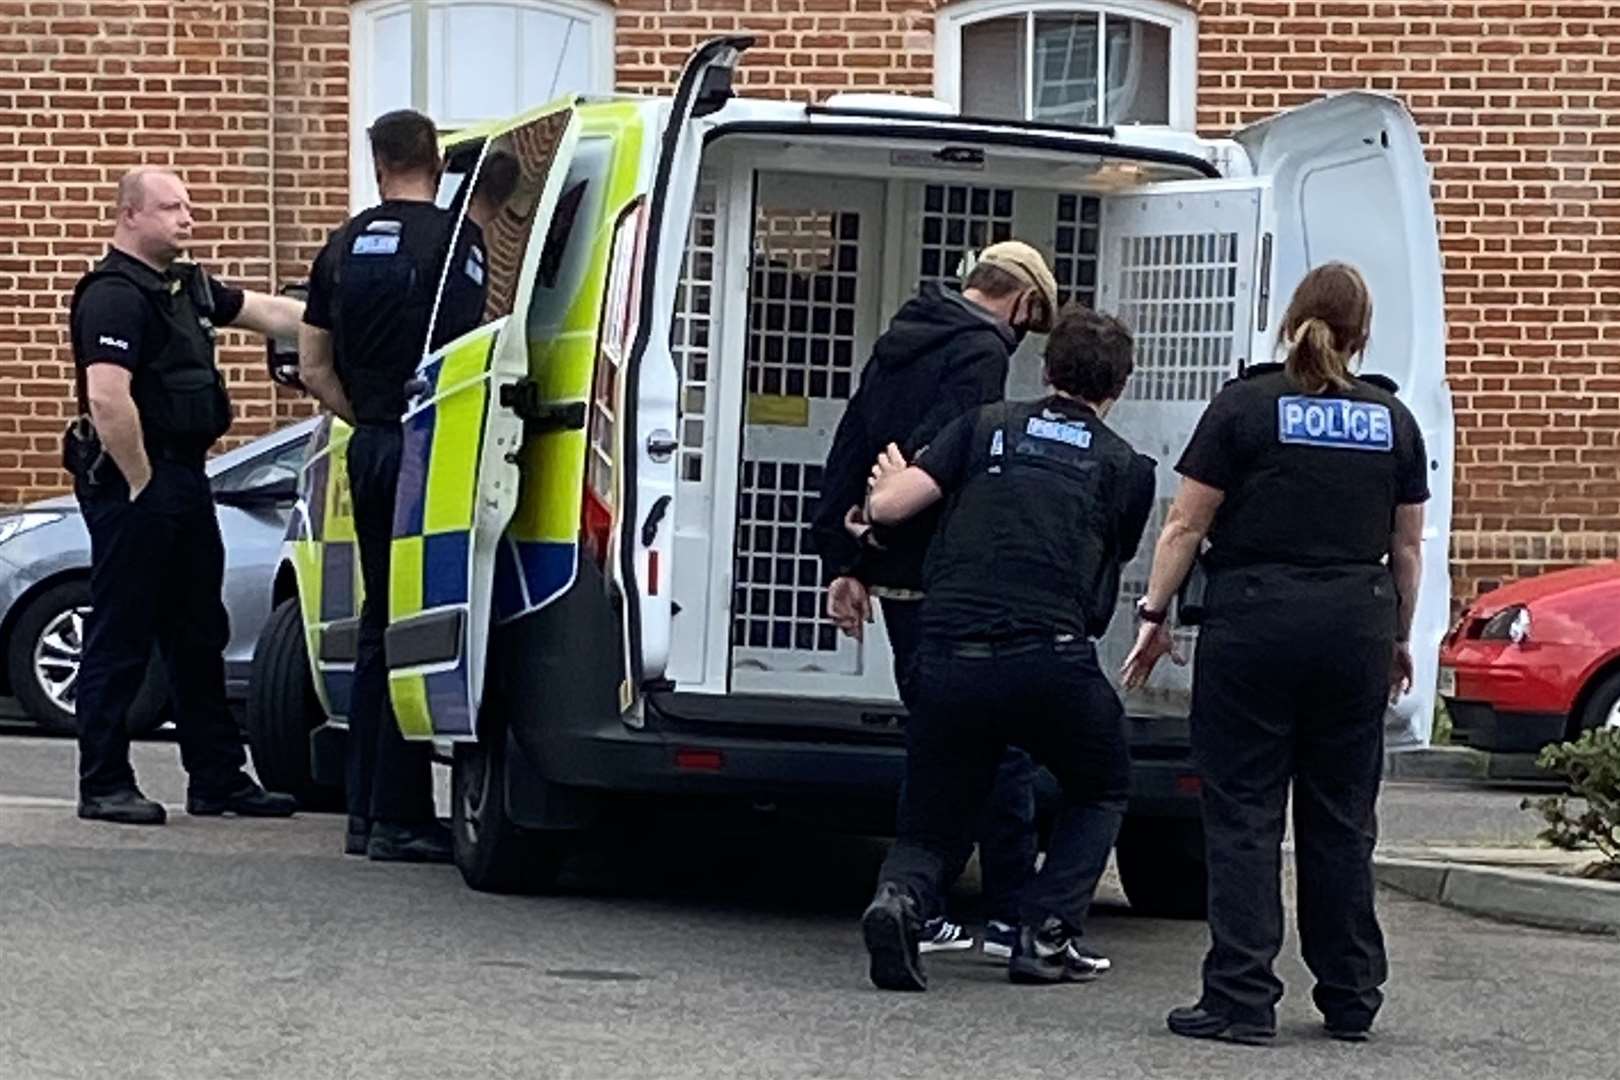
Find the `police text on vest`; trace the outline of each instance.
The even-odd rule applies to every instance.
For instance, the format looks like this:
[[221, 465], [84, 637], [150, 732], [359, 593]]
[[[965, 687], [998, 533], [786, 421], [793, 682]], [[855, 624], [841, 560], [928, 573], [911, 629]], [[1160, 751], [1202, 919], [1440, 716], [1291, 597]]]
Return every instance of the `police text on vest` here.
[[1281, 443], [1328, 448], [1392, 452], [1394, 439], [1391, 410], [1382, 403], [1295, 395], [1289, 395], [1278, 399], [1278, 438]]

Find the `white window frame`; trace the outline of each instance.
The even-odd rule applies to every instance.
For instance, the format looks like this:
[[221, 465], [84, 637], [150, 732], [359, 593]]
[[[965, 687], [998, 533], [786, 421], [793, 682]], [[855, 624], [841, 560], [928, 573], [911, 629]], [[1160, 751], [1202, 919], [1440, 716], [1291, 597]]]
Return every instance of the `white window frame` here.
[[[372, 173], [372, 164], [365, 132], [374, 116], [363, 115], [371, 108], [360, 89], [370, 86], [372, 25], [379, 17], [412, 8], [413, 0], [356, 0], [351, 9], [350, 32], [349, 107], [350, 118], [349, 177], [350, 206], [359, 211], [373, 189], [366, 179]], [[503, 0], [508, 6], [567, 16], [584, 22], [591, 27], [592, 84], [581, 91], [596, 94], [612, 94], [615, 83], [615, 9], [607, 0]], [[440, 10], [488, 0], [429, 0], [429, 8]]]
[[[935, 97], [961, 109], [961, 56], [963, 31], [971, 25], [999, 18], [1059, 14], [1116, 15], [1166, 26], [1170, 31], [1169, 100], [1168, 127], [1191, 131], [1196, 125], [1198, 26], [1197, 15], [1191, 8], [1166, 0], [1110, 0], [1106, 3], [1078, 3], [1073, 0], [957, 0], [935, 15]], [[1033, 99], [1033, 35], [1025, 28], [1026, 104]], [[1099, 42], [1099, 78], [1105, 80], [1105, 42]]]

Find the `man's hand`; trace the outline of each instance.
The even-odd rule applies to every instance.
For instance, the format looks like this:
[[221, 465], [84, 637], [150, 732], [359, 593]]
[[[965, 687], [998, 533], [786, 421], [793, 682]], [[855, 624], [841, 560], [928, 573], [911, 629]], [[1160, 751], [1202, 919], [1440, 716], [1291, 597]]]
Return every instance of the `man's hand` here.
[[1175, 664], [1184, 665], [1187, 661], [1175, 648], [1174, 639], [1168, 626], [1164, 623], [1143, 622], [1139, 629], [1136, 642], [1122, 667], [1121, 676], [1123, 687], [1128, 690], [1139, 688], [1145, 684], [1159, 661], [1164, 655], [1169, 654]]
[[865, 625], [873, 621], [872, 605], [867, 587], [858, 579], [848, 576], [840, 576], [831, 583], [828, 590], [828, 614], [842, 632], [858, 641], [863, 639]]
[[862, 508], [856, 505], [847, 511], [844, 520], [844, 526], [849, 535], [862, 547], [883, 550], [883, 546], [872, 537], [873, 526], [866, 519]]
[[129, 489], [129, 499], [131, 503], [135, 502], [151, 482], [152, 474], [149, 462], [145, 472], [137, 476], [132, 476], [125, 478]]
[[869, 487], [874, 487], [888, 476], [904, 472], [909, 464], [897, 445], [891, 442], [879, 456], [871, 471]]
[[1394, 645], [1392, 657], [1390, 701], [1394, 702], [1411, 690], [1415, 675], [1414, 662], [1409, 643], [1398, 642]]

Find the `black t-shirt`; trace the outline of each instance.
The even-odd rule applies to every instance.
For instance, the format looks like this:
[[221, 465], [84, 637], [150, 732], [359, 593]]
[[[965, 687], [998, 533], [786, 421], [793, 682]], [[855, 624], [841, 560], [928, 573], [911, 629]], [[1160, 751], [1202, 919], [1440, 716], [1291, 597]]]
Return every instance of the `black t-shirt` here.
[[1176, 468], [1181, 474], [1226, 493], [1209, 535], [1208, 563], [1215, 569], [1267, 563], [1311, 567], [1378, 563], [1388, 555], [1396, 506], [1424, 503], [1429, 497], [1427, 452], [1415, 418], [1390, 390], [1358, 378], [1348, 389], [1303, 395], [1279, 365], [1266, 365], [1227, 385], [1208, 406]]
[[[429, 202], [389, 200], [358, 215], [331, 236], [312, 266], [304, 322], [334, 333], [336, 370], [359, 420], [374, 423], [396, 422], [405, 409], [404, 387], [424, 355], [426, 340], [456, 215]], [[464, 225], [445, 283], [445, 296], [430, 348], [434, 348], [480, 324], [487, 289], [487, 272], [481, 230], [470, 221]]]
[[[153, 358], [151, 350], [162, 348], [166, 338], [151, 299], [132, 281], [110, 274], [93, 281], [85, 288], [74, 314], [73, 340], [79, 344], [80, 353], [75, 359], [82, 367], [106, 361], [134, 372]], [[244, 302], [244, 293], [211, 276], [209, 282], [214, 304], [213, 325], [229, 326], [239, 316]], [[182, 273], [175, 268], [163, 273], [116, 249], [109, 252], [108, 260], [153, 285], [175, 281]]]
[[1101, 635], [1116, 603], [1120, 566], [1135, 556], [1153, 503], [1156, 463], [1135, 451], [1085, 404], [1055, 395], [1040, 402], [986, 406], [949, 423], [914, 462], [940, 486], [949, 507], [929, 551], [925, 572], [924, 630], [931, 636], [955, 639], [998, 639], [1030, 634]]

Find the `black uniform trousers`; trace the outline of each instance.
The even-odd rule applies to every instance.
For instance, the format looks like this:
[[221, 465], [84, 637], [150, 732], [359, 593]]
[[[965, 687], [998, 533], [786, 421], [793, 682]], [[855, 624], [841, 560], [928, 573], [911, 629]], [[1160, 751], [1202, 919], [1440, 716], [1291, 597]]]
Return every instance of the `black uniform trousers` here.
[[435, 820], [432, 784], [431, 743], [406, 741], [399, 729], [389, 699], [385, 645], [390, 587], [390, 550], [403, 435], [399, 425], [360, 425], [354, 430], [347, 447], [348, 473], [364, 590], [349, 714], [349, 735], [346, 750], [346, 800], [349, 815], [397, 824], [421, 824]]
[[1299, 929], [1304, 960], [1316, 980], [1314, 1001], [1327, 1018], [1346, 1023], [1369, 1023], [1383, 1001], [1380, 987], [1387, 977], [1386, 954], [1374, 907], [1373, 851], [1396, 609], [1393, 580], [1382, 565], [1318, 570], [1270, 566], [1219, 572], [1208, 587], [1208, 613], [1197, 644], [1191, 719], [1192, 751], [1200, 774], [1207, 849], [1211, 947], [1204, 963], [1202, 1007], [1244, 1021], [1272, 1025], [1282, 985], [1271, 969], [1284, 935], [1280, 878], [1285, 809], [1292, 781]]
[[[1017, 925], [1021, 895], [1034, 871], [1037, 849], [1034, 784], [1036, 767], [1025, 752], [1010, 746], [1003, 755], [974, 835], [979, 845], [982, 896], [987, 918]], [[880, 598], [893, 653], [894, 669], [903, 700], [912, 708], [911, 688], [918, 650], [922, 640], [920, 621], [921, 601]], [[973, 842], [964, 840], [947, 874], [947, 884], [959, 877], [972, 853]], [[907, 782], [903, 777], [897, 814], [905, 815]], [[927, 910], [924, 919], [942, 915], [944, 910]]]
[[1103, 873], [1128, 801], [1130, 773], [1125, 716], [1119, 698], [1100, 669], [1092, 642], [1037, 637], [997, 643], [965, 642], [923, 638], [913, 675], [916, 706], [908, 725], [908, 775], [898, 837], [878, 877], [907, 889], [924, 912], [938, 910], [940, 893], [958, 866], [959, 851], [978, 821], [1008, 745], [1018, 747], [1055, 775], [1063, 794], [1043, 867], [1024, 887], [1018, 921], [1038, 926], [1051, 914], [1060, 917], [1072, 933], [1080, 934], [1097, 882]]
[[99, 484], [76, 481], [76, 493], [91, 539], [91, 601], [76, 706], [79, 735], [81, 796], [100, 796], [135, 786], [125, 716], [147, 673], [155, 641], [169, 681], [182, 761], [189, 777], [189, 792], [206, 797], [226, 796], [249, 784], [241, 731], [226, 703], [223, 652], [229, 641], [228, 616], [223, 602], [224, 550], [202, 454], [179, 458], [153, 450], [151, 482], [132, 503], [127, 484], [109, 460], [101, 463]]

